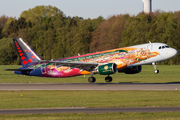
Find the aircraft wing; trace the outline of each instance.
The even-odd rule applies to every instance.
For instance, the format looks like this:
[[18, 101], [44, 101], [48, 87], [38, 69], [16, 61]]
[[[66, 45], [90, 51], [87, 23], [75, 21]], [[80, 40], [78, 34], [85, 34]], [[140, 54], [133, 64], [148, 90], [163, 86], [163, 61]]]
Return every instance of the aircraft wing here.
[[94, 67], [95, 69], [98, 65], [98, 63], [90, 63], [76, 62], [67, 62], [53, 61], [49, 60], [51, 61], [43, 60], [39, 62], [48, 63], [52, 63], [56, 65], [57, 66], [64, 66], [73, 68], [77, 68], [89, 71], [94, 70]]

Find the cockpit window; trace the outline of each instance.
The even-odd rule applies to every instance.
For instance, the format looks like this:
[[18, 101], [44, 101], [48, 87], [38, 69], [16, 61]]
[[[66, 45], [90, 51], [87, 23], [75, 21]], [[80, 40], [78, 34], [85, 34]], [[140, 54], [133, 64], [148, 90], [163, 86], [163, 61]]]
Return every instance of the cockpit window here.
[[170, 47], [166, 45], [167, 46], [159, 46], [159, 49], [170, 48]]

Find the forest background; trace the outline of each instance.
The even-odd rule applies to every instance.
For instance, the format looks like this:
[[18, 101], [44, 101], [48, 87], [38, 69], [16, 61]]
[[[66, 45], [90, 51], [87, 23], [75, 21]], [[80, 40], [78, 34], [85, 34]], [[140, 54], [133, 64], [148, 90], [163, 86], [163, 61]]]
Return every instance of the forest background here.
[[137, 15], [130, 16], [129, 14], [112, 15], [112, 16], [105, 19], [101, 16], [95, 19], [84, 19], [81, 17], [76, 16], [74, 17], [66, 16], [61, 10], [56, 7], [52, 6], [41, 6], [37, 6], [33, 8], [26, 11], [23, 11], [18, 19], [4, 15], [0, 16], [0, 65], [20, 64], [20, 61], [16, 52], [12, 39], [20, 37], [43, 59], [47, 60], [67, 57], [72, 56], [76, 56], [79, 54], [83, 54], [105, 50], [145, 43], [152, 42], [160, 42], [168, 44], [171, 47], [175, 48], [178, 52], [177, 56], [169, 60], [159, 63], [164, 64], [175, 65], [180, 64], [180, 11], [172, 12], [165, 12], [158, 10], [149, 14], [140, 13]]

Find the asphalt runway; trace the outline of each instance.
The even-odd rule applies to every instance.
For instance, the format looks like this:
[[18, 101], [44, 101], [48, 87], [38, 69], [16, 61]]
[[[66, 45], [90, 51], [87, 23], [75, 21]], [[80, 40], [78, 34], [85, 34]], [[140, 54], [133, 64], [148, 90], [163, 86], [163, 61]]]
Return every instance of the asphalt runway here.
[[179, 92], [180, 88], [180, 83], [4, 83], [0, 84], [0, 90], [8, 90], [12, 91], [27, 90], [178, 90]]
[[[0, 90], [9, 91], [29, 90], [180, 90], [180, 83], [3, 83], [1, 84], [0, 85]], [[180, 112], [180, 107], [140, 107], [120, 108], [95, 108], [72, 107], [68, 108], [48, 108], [28, 109], [0, 109], [0, 114], [32, 114], [51, 113], [101, 113], [120, 112]]]
[[11, 114], [37, 114], [54, 113], [107, 113], [114, 112], [112, 113], [119, 112], [123, 112], [121, 113], [130, 112], [180, 112], [180, 107], [134, 107], [126, 108], [128, 107], [122, 108], [82, 108], [74, 107], [76, 108], [71, 107], [73, 108], [47, 108], [31, 109], [0, 109], [0, 115]]

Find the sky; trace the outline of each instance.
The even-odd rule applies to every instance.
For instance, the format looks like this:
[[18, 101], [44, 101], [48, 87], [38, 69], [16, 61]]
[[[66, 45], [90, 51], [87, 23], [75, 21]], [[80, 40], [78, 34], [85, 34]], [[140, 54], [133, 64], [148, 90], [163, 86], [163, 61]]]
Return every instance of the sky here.
[[[5, 15], [10, 17], [14, 17], [19, 18], [20, 14], [24, 11], [39, 5], [49, 5], [54, 6], [61, 10], [66, 16], [74, 17], [75, 16], [82, 17], [85, 19], [89, 18], [93, 19], [98, 17], [101, 16], [105, 18], [105, 19], [114, 15], [123, 14], [137, 15], [138, 13], [143, 11], [143, 4], [142, 0], [0, 0], [0, 16]], [[167, 12], [172, 11], [172, 12], [180, 10], [180, 0], [152, 0], [152, 11], [159, 10], [160, 10]]]

